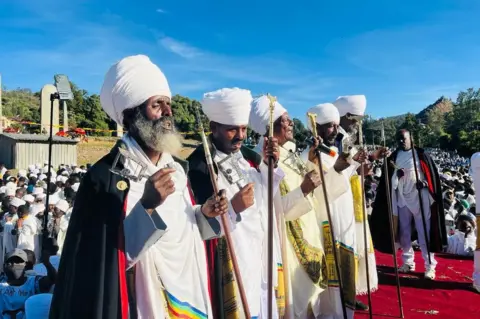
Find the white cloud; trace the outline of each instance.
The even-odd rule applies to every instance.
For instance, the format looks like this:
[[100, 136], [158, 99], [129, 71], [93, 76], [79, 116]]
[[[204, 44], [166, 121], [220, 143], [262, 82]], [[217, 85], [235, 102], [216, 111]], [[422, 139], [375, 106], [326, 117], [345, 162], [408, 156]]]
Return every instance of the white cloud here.
[[161, 14], [166, 13], [168, 13], [164, 10], [159, 8], [160, 9], [156, 9], [157, 14], [158, 13], [163, 13]]
[[169, 37], [162, 37], [159, 41], [162, 46], [166, 49], [184, 58], [191, 59], [199, 56], [203, 54], [198, 49], [187, 44], [188, 43], [181, 42]]

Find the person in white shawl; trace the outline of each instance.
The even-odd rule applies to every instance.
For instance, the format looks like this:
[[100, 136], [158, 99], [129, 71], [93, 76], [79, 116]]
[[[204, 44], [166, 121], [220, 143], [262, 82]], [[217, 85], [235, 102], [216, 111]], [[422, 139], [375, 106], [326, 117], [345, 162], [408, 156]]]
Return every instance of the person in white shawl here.
[[5, 214], [3, 224], [4, 222], [3, 243], [3, 256], [17, 247], [17, 238], [15, 232], [13, 234], [12, 232], [15, 228], [18, 218], [17, 212], [19, 207], [25, 205], [26, 202], [16, 197], [11, 199], [10, 204], [9, 213]]
[[[261, 156], [241, 145], [246, 138], [252, 98], [250, 91], [237, 88], [224, 88], [213, 92], [205, 93], [201, 101], [202, 109], [210, 121], [212, 152], [213, 160], [218, 171], [218, 183], [220, 188], [226, 189], [226, 194], [230, 203], [228, 213], [232, 238], [248, 303], [249, 309], [252, 317], [267, 318], [268, 303], [276, 300], [267, 301], [268, 286], [267, 279], [268, 267], [272, 267], [274, 276], [273, 286], [278, 289], [278, 272], [282, 264], [278, 234], [275, 227], [274, 240], [274, 262], [270, 266], [267, 261], [267, 224], [268, 216], [267, 191], [268, 185], [267, 181], [268, 167], [265, 163], [268, 156], [268, 152], [273, 151], [278, 159], [278, 144], [274, 141], [273, 145], [264, 148]], [[207, 190], [211, 193], [211, 187], [207, 185], [210, 177], [206, 170], [205, 156], [201, 145], [189, 158], [191, 171], [189, 175], [195, 196], [201, 201], [202, 193]], [[234, 316], [235, 311], [243, 313], [240, 309], [239, 294], [234, 291], [226, 292], [228, 288], [224, 282], [223, 295], [227, 294], [226, 301], [232, 300], [233, 304], [222, 304], [218, 301], [216, 311], [218, 315]], [[283, 172], [277, 168], [274, 173], [274, 184], [272, 185], [274, 193], [278, 191], [278, 185], [283, 176]], [[278, 318], [277, 306], [271, 318]], [[224, 269], [223, 278], [230, 278], [228, 273]], [[219, 278], [211, 278], [214, 284]], [[219, 253], [215, 250], [210, 253]], [[224, 266], [229, 267], [225, 262]]]
[[52, 228], [55, 238], [56, 236], [58, 246], [59, 248], [57, 254], [61, 255], [68, 227], [68, 220], [66, 216], [66, 212], [70, 209], [68, 202], [65, 200], [60, 200], [56, 203], [54, 212], [52, 217], [50, 220], [52, 224]]
[[[168, 317], [213, 318], [207, 284], [207, 273], [205, 249], [202, 239], [219, 235], [219, 226], [214, 217], [226, 212], [228, 207], [224, 194], [215, 194], [203, 205], [193, 205], [187, 183], [187, 178], [181, 161], [173, 157], [182, 145], [180, 136], [175, 130], [171, 106], [171, 95], [168, 83], [162, 71], [147, 56], [138, 55], [124, 58], [112, 66], [106, 74], [100, 97], [103, 108], [108, 115], [120, 125], [124, 125], [126, 133], [109, 155], [97, 162], [83, 178], [76, 199], [63, 249], [51, 310], [50, 318], [75, 319], [115, 319], [124, 318], [163, 319]], [[116, 293], [107, 293], [114, 286]], [[113, 161], [116, 156], [121, 156], [118, 162]]]
[[[361, 207], [362, 203], [362, 199], [354, 195], [354, 202], [356, 226], [356, 245], [355, 250], [358, 260], [358, 274], [356, 280], [356, 289], [358, 295], [364, 295], [368, 293], [366, 271], [366, 258], [368, 258], [369, 273], [370, 283], [369, 281], [371, 291], [378, 290], [378, 279], [375, 256], [368, 221], [367, 224], [367, 256], [365, 255], [363, 213]], [[357, 152], [359, 146], [358, 135], [358, 125], [362, 125], [359, 119], [365, 115], [366, 103], [366, 97], [363, 95], [350, 95], [348, 96], [341, 96], [333, 103], [339, 112], [340, 118], [340, 123], [339, 130], [344, 136], [342, 142], [352, 148], [350, 150], [342, 149], [343, 152], [348, 152], [353, 155]], [[360, 179], [358, 165], [352, 165], [352, 188], [360, 187], [364, 189], [358, 182]], [[379, 148], [372, 153], [369, 158], [372, 161], [377, 159], [381, 156], [385, 155], [385, 149]], [[357, 299], [356, 304], [358, 310], [368, 310], [368, 307]], [[369, 167], [365, 164], [364, 169], [365, 174], [368, 174]], [[355, 195], [355, 189], [353, 191]]]
[[[348, 318], [353, 318], [355, 307], [356, 282], [355, 281], [356, 269], [355, 265], [356, 261], [356, 242], [357, 238], [356, 234], [354, 210], [353, 195], [350, 187], [350, 180], [352, 173], [359, 164], [357, 161], [363, 160], [360, 151], [353, 159], [351, 165], [347, 163], [348, 168], [342, 171], [343, 182], [347, 185], [344, 193], [335, 200], [329, 202], [332, 216], [332, 226], [327, 222], [323, 225], [333, 227], [336, 238], [335, 239], [339, 246], [339, 254], [342, 261], [346, 261], [346, 264], [341, 264], [340, 269], [342, 277], [343, 288]], [[317, 131], [324, 144], [334, 150], [336, 154], [334, 157], [321, 153], [322, 162], [326, 169], [334, 167], [338, 158], [344, 156], [338, 154], [337, 149], [334, 145], [339, 129], [340, 117], [338, 111], [334, 105], [330, 103], [320, 104], [310, 109], [306, 112], [316, 114], [316, 125]], [[320, 318], [327, 319], [338, 319], [343, 318], [343, 313], [342, 306], [334, 264], [333, 258], [329, 258], [330, 262], [329, 269], [333, 269], [329, 274], [328, 289], [320, 296], [320, 308], [321, 314]]]
[[[283, 264], [283, 271], [285, 286], [285, 318], [303, 318], [318, 317], [320, 313], [320, 295], [327, 285], [328, 278], [322, 224], [327, 219], [324, 196], [320, 187], [320, 176], [318, 172], [318, 166], [309, 161], [305, 162], [297, 155], [295, 142], [293, 134], [294, 124], [287, 111], [280, 103], [276, 101], [274, 111], [274, 136], [278, 141], [280, 148], [279, 166], [285, 174], [274, 202], [282, 250]], [[250, 127], [263, 137], [269, 134], [267, 128], [269, 121], [269, 99], [265, 96], [260, 96], [253, 101], [250, 117]], [[343, 181], [343, 175], [337, 173], [333, 167], [325, 174], [329, 195], [329, 200], [333, 200], [347, 190], [348, 185]], [[263, 148], [263, 138], [255, 150], [259, 153]], [[310, 148], [315, 149], [318, 145], [318, 141]]]
[[479, 230], [480, 220], [480, 205], [477, 204], [480, 203], [480, 152], [476, 152], [478, 153], [473, 154], [470, 161], [471, 166], [470, 171], [474, 185], [476, 196], [476, 203], [477, 201], [476, 210], [476, 220], [477, 230], [476, 239], [477, 237], [476, 249], [474, 252], [474, 261], [473, 284], [474, 288], [480, 293], [480, 234]]
[[28, 206], [21, 206], [18, 212], [19, 219], [17, 221], [17, 233], [18, 237], [17, 248], [22, 249], [22, 250], [27, 249], [33, 251], [38, 251], [38, 241], [36, 241], [37, 229], [37, 222], [35, 217], [30, 215]]

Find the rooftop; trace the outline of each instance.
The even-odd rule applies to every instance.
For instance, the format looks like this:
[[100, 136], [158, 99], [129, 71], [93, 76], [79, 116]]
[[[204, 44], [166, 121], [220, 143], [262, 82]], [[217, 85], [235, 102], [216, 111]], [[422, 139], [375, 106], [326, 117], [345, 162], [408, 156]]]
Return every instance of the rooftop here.
[[[23, 134], [5, 133], [1, 133], [0, 137], [3, 136], [17, 141], [28, 142], [43, 142], [47, 143], [49, 138], [49, 136], [48, 135], [36, 134]], [[68, 144], [77, 144], [79, 140], [76, 140], [69, 138], [57, 136], [53, 136], [53, 140], [55, 143]]]

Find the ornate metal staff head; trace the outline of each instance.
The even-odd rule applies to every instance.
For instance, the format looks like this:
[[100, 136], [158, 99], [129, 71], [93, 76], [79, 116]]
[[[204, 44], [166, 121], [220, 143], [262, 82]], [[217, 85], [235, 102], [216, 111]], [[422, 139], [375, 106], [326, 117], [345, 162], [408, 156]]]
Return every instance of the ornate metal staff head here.
[[275, 104], [277, 100], [276, 97], [273, 96], [269, 94], [267, 94], [267, 98], [268, 98], [270, 103], [269, 104], [270, 117], [269, 122], [269, 137], [272, 138], [273, 136], [273, 128], [274, 120], [273, 116], [275, 107]]
[[307, 113], [307, 116], [310, 124], [313, 137], [317, 137], [318, 135], [316, 122], [317, 114], [313, 113]]

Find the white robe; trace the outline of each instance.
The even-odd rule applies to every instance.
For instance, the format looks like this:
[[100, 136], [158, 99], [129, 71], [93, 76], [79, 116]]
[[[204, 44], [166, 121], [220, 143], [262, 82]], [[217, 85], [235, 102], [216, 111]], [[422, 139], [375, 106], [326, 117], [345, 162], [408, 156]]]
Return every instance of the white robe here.
[[[136, 277], [135, 284], [138, 319], [163, 319], [168, 316], [167, 307], [189, 317], [194, 314], [200, 318], [213, 318], [208, 292], [207, 271], [205, 248], [199, 229], [199, 220], [204, 217], [200, 210], [200, 206], [193, 207], [187, 185], [187, 177], [181, 166], [175, 162], [170, 154], [164, 152], [157, 165], [153, 165], [140, 148], [137, 143], [126, 135], [123, 140], [127, 145], [128, 151], [148, 166], [147, 173], [151, 175], [168, 165], [172, 165], [177, 170], [170, 175], [175, 184], [175, 192], [168, 197], [151, 215], [147, 214], [139, 202], [144, 190], [146, 178], [136, 182], [131, 181], [127, 200], [126, 217], [124, 222], [125, 232], [126, 254], [129, 268], [136, 264]], [[157, 228], [153, 236], [144, 230], [146, 224], [152, 221], [157, 225], [164, 225], [163, 230]], [[135, 163], [127, 159], [125, 166], [132, 171], [136, 171]], [[143, 229], [146, 239], [139, 234]]]
[[[275, 197], [275, 209], [279, 223], [279, 230], [282, 247], [286, 292], [286, 310], [287, 318], [308, 318], [309, 303], [315, 316], [320, 315], [320, 305], [319, 298], [324, 289], [313, 283], [296, 256], [292, 243], [288, 240], [285, 222], [298, 219], [302, 227], [303, 237], [309, 244], [324, 251], [322, 227], [322, 223], [327, 217], [325, 203], [321, 185], [311, 194], [304, 196], [301, 186], [304, 176], [294, 169], [295, 164], [292, 159], [290, 151], [295, 152], [295, 143], [286, 143], [280, 150], [280, 157], [279, 166], [285, 174], [284, 180], [291, 192], [284, 196], [279, 193]], [[335, 172], [333, 168], [325, 174], [325, 181], [328, 188], [329, 201], [333, 201], [343, 193], [347, 191], [347, 185], [343, 181], [343, 176]], [[317, 169], [308, 163], [304, 163], [308, 170]]]
[[[268, 198], [267, 183], [268, 167], [262, 162], [259, 172], [250, 165], [244, 158], [240, 156], [238, 163], [250, 182], [254, 183], [255, 204], [240, 214], [240, 220], [230, 204], [229, 208], [230, 229], [236, 254], [251, 316], [261, 318], [267, 318], [268, 295], [267, 274], [267, 258]], [[277, 270], [278, 264], [282, 264], [280, 244], [278, 236], [278, 230], [274, 226], [274, 264], [269, 266], [273, 268], [273, 286], [277, 287]], [[219, 189], [226, 189], [226, 195], [229, 200], [240, 190], [236, 184], [231, 185], [223, 174], [219, 171], [218, 178]], [[274, 195], [278, 190], [278, 186], [284, 175], [282, 170], [276, 169], [274, 173]], [[227, 155], [217, 150], [213, 161], [217, 162], [227, 157]], [[272, 300], [274, 310], [272, 319], [278, 318], [276, 299]]]
[[34, 252], [37, 250], [35, 245], [38, 245], [38, 241], [36, 241], [37, 227], [37, 222], [34, 217], [30, 215], [24, 219], [22, 226], [19, 230], [18, 237], [17, 247], [20, 249], [26, 249], [30, 250]]

